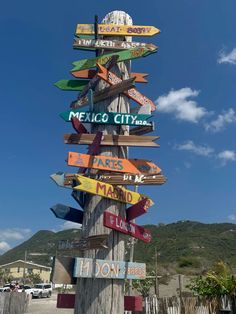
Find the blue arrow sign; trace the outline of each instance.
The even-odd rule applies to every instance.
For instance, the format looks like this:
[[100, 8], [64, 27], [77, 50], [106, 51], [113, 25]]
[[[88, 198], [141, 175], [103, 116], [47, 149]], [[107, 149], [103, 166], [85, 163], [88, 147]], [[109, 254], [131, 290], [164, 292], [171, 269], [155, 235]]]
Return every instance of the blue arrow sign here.
[[61, 204], [56, 204], [56, 205], [51, 207], [50, 210], [54, 213], [56, 217], [61, 219], [77, 223], [82, 224], [83, 220], [83, 211], [77, 209]]

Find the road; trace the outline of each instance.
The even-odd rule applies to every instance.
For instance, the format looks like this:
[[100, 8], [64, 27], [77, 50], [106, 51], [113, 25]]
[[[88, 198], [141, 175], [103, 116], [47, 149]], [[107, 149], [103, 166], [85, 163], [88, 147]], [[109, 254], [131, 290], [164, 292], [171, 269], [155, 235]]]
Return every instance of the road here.
[[60, 309], [56, 308], [57, 294], [53, 293], [51, 297], [52, 298], [46, 298], [38, 299], [36, 298], [31, 300], [29, 305], [27, 313], [30, 314], [58, 314], [70, 314], [74, 313], [74, 309]]

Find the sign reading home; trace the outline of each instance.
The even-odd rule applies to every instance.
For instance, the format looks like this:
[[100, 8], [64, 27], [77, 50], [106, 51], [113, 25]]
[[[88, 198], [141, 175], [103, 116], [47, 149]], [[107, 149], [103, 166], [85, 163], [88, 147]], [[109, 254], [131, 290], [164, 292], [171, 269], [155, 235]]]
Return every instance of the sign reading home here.
[[143, 263], [138, 263], [119, 261], [102, 260], [89, 258], [75, 258], [74, 277], [91, 278], [114, 279], [146, 279], [146, 265]]

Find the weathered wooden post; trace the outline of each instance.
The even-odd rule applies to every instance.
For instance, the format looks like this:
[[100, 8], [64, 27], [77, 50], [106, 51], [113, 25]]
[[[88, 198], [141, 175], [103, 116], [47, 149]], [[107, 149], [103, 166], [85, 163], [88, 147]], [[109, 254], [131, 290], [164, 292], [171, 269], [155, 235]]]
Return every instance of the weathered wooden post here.
[[[100, 234], [109, 234], [108, 246], [107, 250], [102, 249], [85, 251], [84, 257], [96, 258], [106, 260], [113, 260], [124, 261], [124, 236], [118, 232], [107, 228], [103, 226], [103, 213], [106, 210], [125, 218], [125, 204], [97, 196], [87, 195], [84, 210], [83, 230], [82, 232], [84, 237]], [[78, 314], [84, 313], [89, 314], [114, 313], [119, 314], [124, 313], [124, 280], [83, 278], [78, 278], [75, 305], [75, 313]], [[129, 100], [120, 94], [116, 96], [98, 103], [94, 109], [95, 112], [129, 112]], [[132, 24], [132, 20], [130, 16], [124, 12], [119, 11], [115, 11], [110, 13], [104, 18], [103, 23], [110, 24]], [[104, 134], [129, 134], [129, 126], [98, 125], [92, 124], [92, 133], [96, 134], [97, 131], [103, 131]], [[107, 146], [101, 148], [101, 155], [111, 156], [123, 158], [128, 158], [127, 148], [122, 146], [112, 147]], [[113, 73], [124, 79], [129, 78], [129, 61], [125, 62], [121, 62], [112, 68]], [[98, 85], [97, 90], [101, 90], [108, 84], [102, 81]], [[124, 40], [124, 37], [116, 37], [112, 39]]]
[[[82, 223], [82, 239], [75, 239], [71, 242], [62, 241], [60, 250], [78, 250], [74, 256], [78, 256], [78, 251], [83, 251], [83, 258], [75, 257], [55, 258], [54, 269], [52, 278], [54, 283], [71, 283], [78, 277], [75, 300], [75, 314], [117, 313], [124, 313], [124, 279], [144, 279], [146, 275], [146, 264], [140, 263], [124, 262], [124, 234], [128, 235], [146, 242], [151, 242], [151, 235], [150, 231], [131, 222], [137, 217], [146, 213], [153, 202], [149, 197], [122, 187], [122, 185], [163, 184], [166, 179], [160, 174], [161, 169], [152, 162], [144, 159], [128, 159], [128, 146], [155, 147], [160, 146], [153, 142], [160, 137], [142, 135], [153, 131], [154, 126], [152, 122], [147, 121], [151, 116], [151, 111], [156, 111], [156, 105], [147, 97], [142, 94], [133, 86], [133, 81], [146, 84], [145, 73], [130, 73], [130, 60], [144, 57], [157, 51], [156, 45], [139, 42], [131, 42], [131, 36], [153, 36], [161, 31], [152, 26], [134, 26], [129, 15], [121, 11], [113, 11], [106, 16], [100, 25], [95, 18], [95, 24], [78, 24], [76, 30], [76, 38], [73, 47], [77, 49], [91, 49], [96, 50], [96, 58], [80, 60], [72, 63], [75, 67], [70, 72], [76, 78], [89, 78], [91, 81], [79, 80], [61, 80], [54, 84], [62, 90], [81, 91], [76, 101], [72, 102], [70, 110], [59, 115], [67, 122], [71, 122], [77, 134], [64, 134], [64, 144], [90, 145], [88, 153], [69, 152], [67, 162], [69, 166], [79, 167], [78, 173], [71, 174], [59, 172], [50, 176], [59, 186], [73, 189], [72, 195], [84, 211], [61, 204], [50, 207], [57, 218]], [[136, 303], [141, 298], [137, 296], [126, 296], [126, 308], [130, 310], [141, 310], [142, 304]], [[130, 113], [130, 98], [144, 108], [138, 109], [133, 107], [133, 113]], [[95, 39], [84, 39], [82, 35], [95, 35]], [[89, 104], [89, 111], [79, 110]], [[82, 122], [92, 125], [89, 130]], [[58, 307], [63, 305], [64, 301], [58, 303]], [[71, 298], [70, 307], [74, 306], [73, 302]], [[127, 209], [125, 204], [132, 204]], [[130, 131], [129, 126], [135, 126]]]

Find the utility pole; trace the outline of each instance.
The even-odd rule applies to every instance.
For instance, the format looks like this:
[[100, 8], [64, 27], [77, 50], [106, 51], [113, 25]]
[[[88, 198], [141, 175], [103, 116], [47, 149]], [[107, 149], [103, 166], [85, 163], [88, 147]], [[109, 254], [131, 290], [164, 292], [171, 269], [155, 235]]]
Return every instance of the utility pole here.
[[25, 284], [25, 278], [26, 272], [26, 268], [27, 254], [27, 250], [25, 250], [24, 255], [24, 260], [23, 275], [23, 284]]
[[155, 246], [155, 293], [158, 299], [159, 297], [159, 280], [160, 276], [158, 276], [158, 256], [157, 249]]

